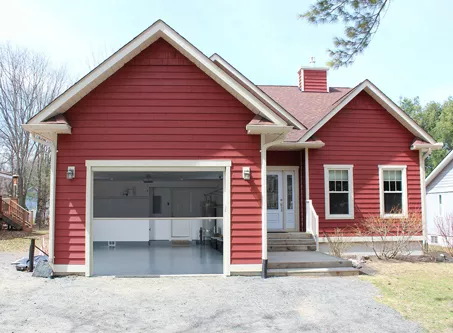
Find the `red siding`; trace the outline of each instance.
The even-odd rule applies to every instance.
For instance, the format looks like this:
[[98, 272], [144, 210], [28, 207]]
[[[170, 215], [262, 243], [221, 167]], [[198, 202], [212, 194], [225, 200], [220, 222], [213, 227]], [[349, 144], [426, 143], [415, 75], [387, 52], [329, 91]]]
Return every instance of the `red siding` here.
[[303, 73], [304, 87], [304, 91], [307, 92], [327, 92], [327, 71], [325, 70], [304, 70]]
[[[260, 137], [247, 135], [244, 127], [255, 115], [169, 44], [160, 39], [142, 52], [68, 111], [65, 115], [72, 127], [72, 135], [59, 135], [57, 164], [55, 264], [85, 264], [85, 159], [232, 159], [231, 214], [231, 263], [236, 264], [261, 263]], [[66, 180], [65, 174], [69, 165], [75, 165], [77, 177], [73, 181]], [[242, 166], [251, 166], [252, 176], [249, 182], [242, 179]]]
[[[419, 211], [421, 204], [419, 164], [419, 152], [409, 150], [414, 136], [380, 105], [366, 93], [362, 92], [316, 133], [316, 137], [323, 141], [327, 145], [320, 149], [309, 150], [310, 194], [314, 207], [320, 218], [320, 231], [330, 232], [337, 227], [343, 227], [359, 222], [365, 217], [371, 215], [379, 215], [379, 184], [378, 165], [407, 165], [408, 205], [410, 210]], [[355, 220], [325, 220], [324, 164], [354, 164], [353, 174], [355, 206], [354, 208]]]

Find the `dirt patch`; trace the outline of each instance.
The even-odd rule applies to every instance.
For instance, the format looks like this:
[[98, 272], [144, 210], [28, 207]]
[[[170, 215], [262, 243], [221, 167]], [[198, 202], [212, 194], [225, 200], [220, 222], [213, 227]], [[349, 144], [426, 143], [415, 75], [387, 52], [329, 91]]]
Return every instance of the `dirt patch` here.
[[38, 240], [36, 244], [45, 251], [45, 248], [47, 248], [48, 236], [48, 230], [39, 230], [31, 232], [16, 231], [10, 230], [0, 230], [0, 252], [23, 252], [29, 250], [30, 241], [29, 237], [37, 238]]

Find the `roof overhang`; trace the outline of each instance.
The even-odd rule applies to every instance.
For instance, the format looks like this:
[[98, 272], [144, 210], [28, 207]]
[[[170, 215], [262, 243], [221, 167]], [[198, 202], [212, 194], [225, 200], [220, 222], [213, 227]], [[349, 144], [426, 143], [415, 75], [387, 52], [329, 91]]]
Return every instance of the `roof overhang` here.
[[411, 145], [410, 149], [413, 150], [439, 150], [443, 148], [443, 143], [437, 143], [433, 144], [427, 143], [415, 143]]
[[71, 126], [68, 124], [62, 124], [64, 123], [59, 124], [51, 123], [53, 124], [39, 123], [37, 124], [23, 124], [22, 126], [26, 131], [39, 134], [42, 133], [68, 134], [71, 134]]
[[247, 129], [247, 133], [252, 135], [261, 134], [286, 134], [290, 132], [293, 128], [292, 126], [269, 125], [268, 125], [247, 125], [246, 128]]
[[268, 150], [302, 150], [307, 148], [310, 149], [319, 149], [325, 146], [325, 143], [319, 140], [315, 141], [299, 142], [284, 142], [280, 144], [273, 146]]
[[350, 92], [325, 116], [319, 122], [303, 135], [299, 142], [303, 142], [308, 140], [323, 126], [361, 92], [365, 91], [393, 116], [416, 137], [420, 138], [430, 144], [434, 145], [438, 143], [400, 108], [381, 91], [372, 83], [368, 80], [365, 80], [357, 86]]
[[431, 173], [426, 179], [425, 182], [425, 186], [428, 186], [444, 169], [453, 159], [453, 151], [447, 155]]
[[[250, 92], [236, 81], [200, 51], [191, 44], [164, 22], [159, 20], [152, 25], [116, 52], [72, 86], [27, 122], [27, 125], [37, 125], [50, 118], [65, 112], [90, 92], [122, 67], [133, 58], [159, 38], [162, 38], [174, 47], [210, 77], [219, 84], [253, 112], [264, 117], [277, 125], [285, 126], [288, 123], [268, 107]], [[39, 129], [36, 127], [23, 127], [28, 130], [34, 130]]]

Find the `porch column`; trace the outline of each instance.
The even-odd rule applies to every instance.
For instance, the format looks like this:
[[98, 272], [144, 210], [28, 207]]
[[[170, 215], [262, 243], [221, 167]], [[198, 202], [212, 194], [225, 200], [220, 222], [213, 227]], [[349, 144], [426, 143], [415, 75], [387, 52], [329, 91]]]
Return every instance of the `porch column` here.
[[262, 270], [261, 274], [262, 278], [267, 278], [267, 263], [268, 259], [267, 254], [267, 212], [266, 208], [267, 204], [267, 156], [265, 140], [265, 134], [261, 134], [261, 181], [262, 203]]

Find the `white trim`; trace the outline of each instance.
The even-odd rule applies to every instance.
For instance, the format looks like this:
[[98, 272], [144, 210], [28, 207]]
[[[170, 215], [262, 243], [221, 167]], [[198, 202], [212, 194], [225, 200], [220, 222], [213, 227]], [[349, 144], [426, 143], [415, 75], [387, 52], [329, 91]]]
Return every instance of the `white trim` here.
[[305, 148], [305, 187], [305, 197], [306, 201], [309, 200], [310, 200], [310, 196], [309, 177], [309, 149], [307, 148]]
[[86, 208], [85, 219], [86, 223], [85, 242], [85, 275], [90, 277], [93, 273], [93, 223], [94, 218], [92, 213], [93, 197], [93, 172], [98, 171], [115, 171], [119, 170], [124, 171], [151, 170], [174, 171], [192, 171], [197, 172], [210, 170], [223, 171], [224, 199], [223, 234], [223, 275], [230, 276], [231, 249], [231, 160], [215, 161], [217, 160], [112, 160], [86, 160]]
[[[395, 241], [400, 240], [402, 236], [389, 236], [384, 238], [386, 239], [382, 239], [380, 236], [376, 235], [375, 237], [368, 236], [362, 237], [357, 237], [353, 236], [349, 237], [338, 237], [339, 240], [347, 241], [352, 243], [359, 242], [372, 242], [370, 241], [378, 242], [391, 241]], [[412, 238], [411, 236], [411, 241], [423, 241], [425, 237], [421, 236], [413, 236]], [[319, 240], [320, 243], [327, 243], [328, 241], [326, 237], [320, 237]]]
[[197, 168], [202, 167], [231, 167], [231, 160], [86, 160], [86, 166], [93, 167], [159, 167], [185, 167], [193, 167]]
[[234, 273], [236, 272], [240, 273], [249, 272], [261, 272], [262, 268], [262, 265], [260, 264], [231, 264], [230, 267], [230, 273]]
[[[331, 220], [354, 219], [354, 192], [353, 171], [354, 165], [329, 165], [325, 164], [324, 167], [324, 181], [325, 203], [325, 220]], [[341, 171], [345, 170], [348, 171], [348, 198], [349, 214], [330, 214], [330, 206], [329, 175], [329, 171], [335, 171], [339, 170]]]
[[52, 132], [60, 134], [71, 134], [71, 126], [68, 124], [63, 124], [43, 123], [39, 123], [37, 124], [23, 124], [21, 125], [23, 129], [29, 132], [40, 133]]
[[[407, 165], [378, 165], [379, 175], [379, 191], [380, 213], [381, 218], [403, 218], [408, 216], [408, 202], [407, 179]], [[383, 179], [383, 170], [394, 170], [402, 172], [402, 214], [385, 214], [384, 194]]]
[[422, 229], [425, 243], [426, 241], [427, 243], [427, 238], [428, 230], [426, 214], [426, 195], [425, 174], [425, 162], [424, 153], [421, 149], [419, 152], [419, 157], [420, 179], [421, 198], [422, 220]]
[[231, 254], [231, 167], [227, 166], [224, 171], [223, 183], [224, 189], [224, 208], [223, 229], [223, 275], [230, 276]]
[[392, 101], [386, 96], [373, 84], [370, 81], [366, 80], [361, 83], [348, 94], [346, 96], [342, 101], [319, 122], [303, 135], [299, 142], [303, 142], [309, 139], [323, 126], [342, 109], [354, 98], [362, 91], [365, 91], [391, 114], [404, 126], [416, 136], [432, 144], [436, 144], [436, 141], [402, 110]]
[[443, 148], [443, 143], [438, 143], [432, 144], [423, 143], [419, 144], [412, 144], [411, 149], [412, 150], [424, 150], [428, 149], [435, 150], [439, 150]]
[[426, 179], [426, 186], [428, 186], [443, 170], [453, 159], [453, 151], [451, 151], [438, 165], [430, 174]]
[[269, 108], [263, 104], [260, 100], [208, 58], [163, 21], [159, 20], [152, 25], [120, 49], [67, 90], [31, 119], [29, 120], [28, 124], [38, 124], [51, 117], [65, 112], [71, 107], [114, 73], [126, 63], [159, 38], [162, 38], [172, 45], [209, 76], [235, 97], [253, 112], [262, 116], [277, 124], [284, 125], [287, 123]]
[[305, 142], [285, 142], [281, 144], [273, 146], [271, 150], [301, 150], [305, 148], [316, 149], [317, 149], [321, 148], [325, 146], [325, 143], [320, 141], [312, 142], [309, 141]]
[[86, 271], [86, 266], [84, 265], [70, 265], [56, 264], [58, 265], [53, 265], [53, 269], [54, 273], [85, 273]]
[[301, 123], [291, 114], [277, 103], [273, 99], [254, 84], [237, 70], [229, 63], [218, 54], [214, 53], [210, 58], [212, 61], [217, 62], [222, 66], [226, 68], [228, 72], [230, 72], [237, 79], [252, 90], [256, 94], [260, 97], [267, 103], [269, 104], [289, 120], [300, 129], [306, 129], [306, 127]]
[[265, 134], [261, 134], [261, 195], [262, 217], [262, 260], [267, 260], [267, 249], [268, 245], [267, 238], [267, 155], [266, 138]]
[[288, 133], [294, 128], [291, 126], [271, 125], [246, 125], [246, 129], [248, 134], [273, 134]]

